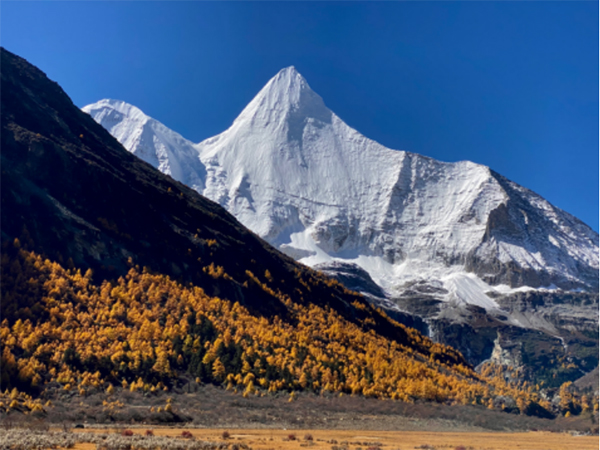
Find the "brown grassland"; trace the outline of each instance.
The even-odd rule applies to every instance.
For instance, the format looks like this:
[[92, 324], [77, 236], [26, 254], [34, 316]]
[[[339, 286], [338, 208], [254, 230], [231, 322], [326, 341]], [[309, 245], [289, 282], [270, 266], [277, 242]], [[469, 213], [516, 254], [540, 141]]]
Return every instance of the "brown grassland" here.
[[[346, 449], [350, 450], [367, 449], [395, 450], [400, 449], [436, 449], [504, 450], [594, 450], [598, 448], [598, 436], [576, 436], [566, 433], [534, 432], [514, 433], [474, 432], [384, 431], [348, 430], [298, 430], [266, 429], [235, 429], [228, 430], [212, 428], [210, 429], [189, 429], [195, 438], [211, 442], [223, 442], [223, 431], [228, 431], [230, 435], [227, 441], [244, 444], [255, 450], [269, 450], [273, 449], [296, 450], [307, 448], [318, 450]], [[151, 428], [156, 436], [181, 436], [182, 429], [170, 427]], [[91, 450], [96, 448], [95, 444], [77, 444], [74, 449]], [[106, 432], [106, 429], [84, 429], [81, 433]], [[137, 428], [132, 431], [137, 434], [145, 434], [146, 428]]]

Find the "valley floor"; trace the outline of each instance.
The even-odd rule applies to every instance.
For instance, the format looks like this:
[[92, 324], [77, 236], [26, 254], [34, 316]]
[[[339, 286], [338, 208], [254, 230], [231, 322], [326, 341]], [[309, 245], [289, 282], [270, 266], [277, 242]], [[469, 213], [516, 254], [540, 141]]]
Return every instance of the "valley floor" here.
[[560, 416], [552, 420], [488, 409], [480, 406], [464, 406], [433, 403], [407, 403], [399, 401], [370, 399], [360, 396], [339, 396], [302, 393], [291, 403], [288, 395], [282, 393], [265, 396], [243, 396], [212, 385], [188, 385], [166, 392], [147, 394], [118, 389], [110, 396], [103, 392], [83, 397], [61, 390], [45, 393], [52, 403], [40, 417], [45, 423], [64, 424], [85, 424], [90, 427], [109, 426], [115, 423], [130, 424], [151, 424], [155, 426], [178, 424], [189, 427], [246, 429], [315, 429], [411, 431], [420, 432], [430, 431], [445, 432], [484, 432], [491, 431], [508, 432], [533, 430], [559, 432], [598, 433], [598, 418], [587, 412], [567, 418]]
[[[451, 432], [403, 431], [333, 430], [236, 429], [235, 429], [231, 429], [229, 438], [225, 442], [229, 443], [231, 448], [235, 448], [233, 444], [244, 444], [254, 450], [300, 450], [306, 448], [313, 450], [357, 449], [388, 450], [410, 449], [433, 450], [445, 450], [449, 449], [474, 450], [594, 450], [598, 448], [598, 436], [576, 436], [565, 433], [537, 432], [507, 433], [483, 432]], [[197, 429], [164, 427], [156, 428], [132, 428], [134, 434], [144, 434], [146, 429], [152, 429], [155, 435], [172, 437], [181, 436], [182, 430], [189, 430], [196, 439], [211, 442], [224, 442], [223, 435], [224, 429]], [[73, 448], [81, 450], [96, 450], [96, 444], [79, 443]], [[107, 432], [116, 432], [121, 431], [116, 428], [112, 430], [100, 429], [79, 430], [80, 433]]]

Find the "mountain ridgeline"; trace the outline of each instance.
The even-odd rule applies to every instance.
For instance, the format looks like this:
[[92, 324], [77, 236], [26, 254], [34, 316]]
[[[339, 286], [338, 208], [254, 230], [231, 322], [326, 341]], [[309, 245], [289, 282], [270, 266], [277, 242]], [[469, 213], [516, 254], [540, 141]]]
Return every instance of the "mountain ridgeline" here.
[[[351, 303], [367, 304], [363, 298], [331, 280], [283, 255], [247, 229], [221, 207], [127, 152], [114, 138], [87, 115], [74, 106], [63, 90], [36, 68], [6, 50], [2, 50], [2, 238], [4, 242], [19, 239], [24, 246], [68, 268], [92, 269], [96, 283], [124, 276], [134, 265], [203, 287], [207, 294], [238, 302], [261, 316], [287, 318], [288, 310], [277, 295], [251, 282], [250, 272], [263, 278], [268, 271], [271, 288], [281, 295], [335, 309], [349, 320], [361, 321], [367, 313], [378, 333], [400, 341], [406, 338], [407, 332], [370, 307], [357, 309]], [[462, 357], [455, 352], [454, 363], [462, 363]], [[215, 277], [214, 270], [228, 275]]]
[[323, 101], [292, 66], [281, 71], [267, 83], [227, 130], [198, 144], [193, 144], [134, 107], [121, 101], [104, 100], [83, 108], [118, 139], [129, 151], [226, 208], [245, 225], [279, 248], [310, 265], [342, 259], [362, 266], [380, 285], [392, 289], [419, 275], [448, 288], [455, 287], [453, 297], [466, 303], [493, 303], [483, 295], [466, 291], [495, 290], [495, 286], [540, 288], [553, 285], [565, 289], [594, 289], [598, 287], [598, 234], [573, 216], [551, 205], [538, 195], [508, 180], [487, 167], [470, 162], [444, 163], [413, 153], [388, 149], [354, 131], [324, 105]]
[[[2, 411], [45, 410], [39, 399], [56, 391], [80, 396], [83, 402], [91, 394], [111, 395], [126, 389], [152, 395], [189, 383], [212, 383], [248, 396], [288, 392], [292, 401], [297, 391], [342, 395], [350, 394], [407, 401], [434, 401], [548, 416], [556, 412], [578, 413], [597, 406], [597, 401], [575, 395], [565, 384], [559, 404], [553, 404], [530, 384], [506, 381], [502, 372], [490, 365], [477, 374], [460, 353], [390, 319], [385, 313], [339, 283], [275, 250], [219, 206], [128, 152], [109, 133], [73, 104], [61, 88], [25, 60], [1, 49], [2, 238], [1, 284], [2, 292], [0, 335], [3, 344], [1, 366]], [[39, 400], [18, 394], [23, 390]]]
[[[133, 154], [224, 207], [246, 226], [290, 257], [330, 275], [385, 309], [393, 317], [430, 335], [434, 340], [457, 347], [474, 366], [488, 360], [515, 366], [527, 366], [538, 373], [531, 377], [559, 384], [567, 379], [575, 380], [598, 365], [598, 234], [576, 218], [487, 167], [467, 161], [446, 163], [413, 153], [388, 149], [355, 131], [331, 111], [294, 67], [287, 67], [272, 78], [224, 133], [194, 144], [129, 104], [116, 100], [103, 100], [83, 108]], [[577, 369], [556, 372], [563, 364]]]
[[153, 391], [174, 386], [186, 374], [204, 382], [243, 387], [248, 395], [257, 391], [306, 390], [357, 393], [371, 396], [491, 404], [497, 395], [510, 395], [524, 410], [539, 400], [532, 393], [476, 374], [459, 353], [393, 321], [359, 295], [344, 288], [341, 284], [291, 260], [249, 231], [221, 207], [130, 154], [92, 118], [75, 107], [59, 86], [24, 60], [2, 49], [2, 311], [2, 389], [13, 388], [40, 394], [47, 386], [57, 382], [66, 390], [76, 389], [82, 394], [119, 385]]

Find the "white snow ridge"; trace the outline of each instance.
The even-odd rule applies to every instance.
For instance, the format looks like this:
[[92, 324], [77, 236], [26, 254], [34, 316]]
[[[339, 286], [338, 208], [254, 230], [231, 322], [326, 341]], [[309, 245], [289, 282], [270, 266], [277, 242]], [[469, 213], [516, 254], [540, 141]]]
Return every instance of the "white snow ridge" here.
[[310, 266], [338, 261], [360, 265], [392, 298], [417, 281], [438, 287], [444, 301], [478, 305], [489, 310], [497, 306], [490, 292], [504, 294], [518, 289], [539, 288], [552, 285], [565, 289], [598, 290], [598, 234], [576, 218], [555, 207], [536, 194], [500, 176], [487, 167], [470, 162], [445, 163], [413, 153], [388, 149], [350, 128], [328, 108], [294, 67], [285, 68], [269, 81], [226, 131], [195, 145], [122, 101], [104, 100], [82, 108], [134, 154], [226, 208], [245, 225], [285, 253]]

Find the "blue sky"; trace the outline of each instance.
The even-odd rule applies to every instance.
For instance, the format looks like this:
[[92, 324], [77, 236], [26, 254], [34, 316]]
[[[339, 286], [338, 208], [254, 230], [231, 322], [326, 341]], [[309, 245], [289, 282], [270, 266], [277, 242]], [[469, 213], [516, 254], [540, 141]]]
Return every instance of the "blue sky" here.
[[599, 203], [598, 2], [211, 2], [1, 2], [1, 43], [7, 49], [29, 60], [61, 85], [79, 107], [106, 97], [129, 102], [195, 142], [223, 131], [266, 82], [281, 68], [294, 64], [332, 111], [361, 133], [389, 147], [416, 152], [445, 161], [469, 160], [481, 163], [547, 198], [552, 203], [576, 216], [598, 231]]

